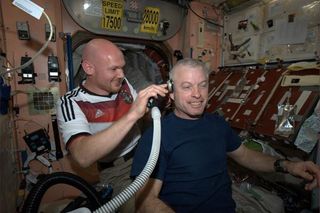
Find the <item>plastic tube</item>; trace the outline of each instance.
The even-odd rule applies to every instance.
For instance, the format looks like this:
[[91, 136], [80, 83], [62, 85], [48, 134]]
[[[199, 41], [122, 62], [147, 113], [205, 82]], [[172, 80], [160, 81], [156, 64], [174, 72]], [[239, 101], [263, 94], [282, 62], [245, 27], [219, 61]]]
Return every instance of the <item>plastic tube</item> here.
[[47, 19], [49, 24], [50, 30], [50, 34], [48, 39], [38, 52], [28, 61], [22, 65], [21, 66], [9, 69], [1, 74], [1, 76], [5, 76], [5, 75], [17, 70], [22, 69], [28, 66], [44, 51], [47, 47], [49, 43], [50, 42], [53, 35], [53, 29], [51, 21], [48, 15], [43, 11], [43, 13]]
[[153, 135], [153, 139], [151, 151], [146, 165], [139, 176], [124, 190], [110, 201], [93, 212], [98, 213], [108, 213], [115, 212], [118, 208], [132, 197], [147, 181], [152, 172], [156, 165], [158, 158], [160, 149], [161, 135], [161, 124], [160, 119], [161, 115], [160, 111], [157, 107], [153, 107], [151, 111], [154, 127]]

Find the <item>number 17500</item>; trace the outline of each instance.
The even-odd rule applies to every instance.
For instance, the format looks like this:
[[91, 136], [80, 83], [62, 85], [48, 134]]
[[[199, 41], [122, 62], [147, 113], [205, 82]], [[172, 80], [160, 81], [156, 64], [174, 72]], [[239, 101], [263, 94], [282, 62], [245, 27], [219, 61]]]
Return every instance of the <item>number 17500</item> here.
[[121, 26], [121, 19], [120, 17], [110, 16], [104, 16], [104, 18], [102, 20], [102, 27], [108, 29], [116, 30], [120, 30]]

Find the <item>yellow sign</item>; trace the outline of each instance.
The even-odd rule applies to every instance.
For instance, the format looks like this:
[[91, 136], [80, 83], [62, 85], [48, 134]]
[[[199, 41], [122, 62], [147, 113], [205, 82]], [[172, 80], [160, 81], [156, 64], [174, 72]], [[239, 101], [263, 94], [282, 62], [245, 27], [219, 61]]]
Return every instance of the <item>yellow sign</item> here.
[[124, 10], [123, 0], [102, 0], [102, 28], [113, 31], [118, 31], [121, 29], [122, 23], [123, 10]]
[[160, 10], [159, 8], [151, 7], [145, 7], [143, 17], [143, 23], [141, 24], [140, 31], [143, 32], [148, 33], [152, 33], [156, 34], [158, 31], [158, 27], [160, 16]]

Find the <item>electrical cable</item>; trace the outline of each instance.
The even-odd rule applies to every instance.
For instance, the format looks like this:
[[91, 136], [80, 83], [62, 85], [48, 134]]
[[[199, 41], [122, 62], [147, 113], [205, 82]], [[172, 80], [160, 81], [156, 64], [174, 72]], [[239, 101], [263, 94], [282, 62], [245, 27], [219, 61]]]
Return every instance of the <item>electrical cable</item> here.
[[50, 30], [50, 34], [48, 39], [38, 52], [28, 61], [22, 65], [18, 67], [12, 68], [7, 68], [7, 70], [2, 73], [1, 72], [1, 76], [5, 76], [5, 75], [13, 72], [20, 69], [23, 69], [28, 66], [44, 51], [47, 47], [52, 38], [53, 34], [53, 27], [50, 19], [48, 15], [43, 11], [43, 13], [47, 19], [49, 24]]
[[190, 3], [188, 3], [187, 6], [191, 11], [193, 13], [200, 18], [208, 22], [208, 23], [212, 24], [221, 28], [224, 28], [224, 26], [211, 21], [208, 19], [203, 17], [198, 14], [191, 8]]
[[48, 134], [48, 129], [44, 128], [46, 127], [44, 126], [40, 123], [35, 121], [35, 120], [20, 118], [16, 119], [15, 119], [12, 121], [17, 122], [21, 121], [26, 122], [24, 125], [25, 130], [27, 126], [28, 123], [28, 127], [30, 127], [30, 123], [34, 124], [42, 128], [43, 129], [45, 129]]

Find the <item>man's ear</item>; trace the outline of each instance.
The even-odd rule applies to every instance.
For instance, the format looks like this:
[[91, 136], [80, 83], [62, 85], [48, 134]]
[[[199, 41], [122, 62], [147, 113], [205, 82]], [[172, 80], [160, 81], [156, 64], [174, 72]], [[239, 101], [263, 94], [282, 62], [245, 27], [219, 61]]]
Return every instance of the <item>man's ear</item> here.
[[81, 64], [82, 64], [82, 67], [83, 69], [87, 75], [91, 75], [93, 74], [95, 70], [93, 65], [89, 62], [87, 60], [83, 60]]
[[174, 100], [174, 92], [170, 92], [169, 95], [170, 99]]

